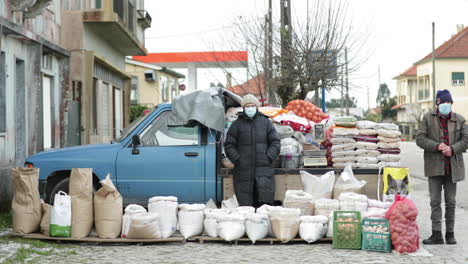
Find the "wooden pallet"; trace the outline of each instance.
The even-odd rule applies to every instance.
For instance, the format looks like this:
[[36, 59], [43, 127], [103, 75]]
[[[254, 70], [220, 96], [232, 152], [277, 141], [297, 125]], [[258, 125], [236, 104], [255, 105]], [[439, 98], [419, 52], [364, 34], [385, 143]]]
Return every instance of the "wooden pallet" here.
[[17, 233], [13, 233], [12, 236], [21, 237], [27, 239], [32, 239], [52, 241], [63, 242], [65, 241], [70, 242], [84, 242], [100, 244], [119, 243], [141, 244], [141, 245], [145, 244], [160, 243], [170, 243], [179, 242], [184, 243], [187, 241], [181, 236], [174, 236], [164, 239], [134, 239], [122, 238], [108, 239], [104, 239], [97, 237], [74, 238], [54, 237], [46, 236], [40, 233], [22, 234]]
[[[203, 235], [201, 236], [197, 236], [185, 239], [179, 234], [165, 239], [130, 239], [126, 238], [104, 239], [97, 237], [74, 238], [52, 237], [46, 236], [40, 233], [25, 234], [13, 233], [11, 235], [27, 239], [31, 239], [62, 242], [79, 242], [101, 244], [110, 244], [114, 243], [123, 244], [138, 244], [140, 245], [162, 243], [176, 243], [197, 242], [202, 243], [209, 242], [228, 243], [237, 245], [240, 243], [253, 243], [250, 239], [246, 237], [236, 240], [230, 242], [226, 241], [221, 238], [215, 238]], [[262, 244], [267, 243], [271, 245], [276, 244], [283, 244], [281, 241], [275, 238], [264, 238], [256, 241], [256, 244]], [[295, 238], [287, 243], [308, 243], [300, 238], [299, 238]], [[313, 243], [327, 243], [332, 242], [332, 238], [325, 238]]]
[[[194, 240], [200, 242], [198, 243], [213, 242], [221, 242], [233, 244], [237, 245], [240, 243], [252, 243], [252, 241], [248, 238], [244, 237], [230, 242], [223, 240], [222, 238], [205, 236], [196, 236], [191, 238], [190, 237], [190, 241]], [[270, 245], [277, 244], [286, 244], [288, 243], [283, 243], [279, 240], [275, 238], [263, 238], [265, 239], [260, 239], [256, 241], [256, 244], [262, 243], [269, 243]], [[300, 238], [295, 238], [288, 242], [289, 243], [307, 243], [307, 242]], [[332, 242], [332, 238], [325, 238], [313, 243], [327, 243]]]

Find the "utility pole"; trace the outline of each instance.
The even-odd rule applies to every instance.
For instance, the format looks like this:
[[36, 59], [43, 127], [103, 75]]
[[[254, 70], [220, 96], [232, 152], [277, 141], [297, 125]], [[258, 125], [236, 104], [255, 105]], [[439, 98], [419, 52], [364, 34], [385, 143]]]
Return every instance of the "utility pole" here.
[[436, 103], [436, 96], [435, 79], [435, 61], [436, 57], [435, 52], [435, 24], [436, 23], [432, 22], [432, 76], [431, 80], [432, 84], [432, 88], [434, 104]]
[[368, 111], [370, 108], [370, 97], [369, 86], [367, 86], [367, 97], [368, 107]]
[[289, 68], [291, 57], [292, 34], [291, 19], [291, 7], [290, 0], [280, 0], [281, 6], [280, 10], [281, 16], [281, 29], [280, 33], [281, 37], [281, 83], [283, 89], [288, 95], [292, 94], [292, 85], [289, 74], [290, 69]]
[[265, 62], [266, 67], [265, 70], [265, 81], [268, 93], [268, 98], [270, 105], [278, 106], [276, 99], [276, 92], [273, 86], [272, 78], [273, 74], [273, 62], [272, 39], [272, 34], [273, 36], [272, 27], [272, 0], [269, 0], [268, 10], [268, 14], [266, 16], [266, 26], [265, 30], [266, 34], [266, 44], [265, 48], [266, 50]]
[[349, 87], [348, 64], [348, 59], [347, 48], [345, 48], [345, 61], [346, 81], [346, 115], [349, 116]]
[[344, 88], [344, 73], [343, 66], [341, 66], [341, 72], [340, 76], [341, 75], [340, 79], [341, 101], [341, 116], [345, 115], [344, 114], [344, 90], [343, 92]]

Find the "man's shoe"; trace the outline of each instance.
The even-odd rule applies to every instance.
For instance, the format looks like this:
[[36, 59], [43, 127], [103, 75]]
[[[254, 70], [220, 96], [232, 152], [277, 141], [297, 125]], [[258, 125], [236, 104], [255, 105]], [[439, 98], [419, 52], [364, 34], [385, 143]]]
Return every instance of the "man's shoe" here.
[[457, 242], [454, 236], [454, 232], [447, 232], [445, 237], [446, 243], [446, 244], [453, 245], [457, 244]]
[[444, 244], [444, 239], [443, 239], [441, 231], [433, 231], [431, 236], [427, 239], [423, 240], [423, 244], [430, 245], [440, 244]]

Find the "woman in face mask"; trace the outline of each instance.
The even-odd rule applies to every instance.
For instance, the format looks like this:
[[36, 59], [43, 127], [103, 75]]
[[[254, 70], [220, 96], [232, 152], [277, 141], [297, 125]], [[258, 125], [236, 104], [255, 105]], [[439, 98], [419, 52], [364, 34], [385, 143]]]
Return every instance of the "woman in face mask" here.
[[445, 243], [450, 244], [457, 244], [454, 234], [456, 196], [457, 182], [463, 181], [465, 177], [465, 173], [463, 159], [463, 153], [468, 147], [468, 128], [463, 117], [456, 113], [452, 112], [453, 98], [448, 90], [437, 91], [436, 105], [437, 109], [424, 115], [416, 139], [416, 144], [420, 147], [424, 149], [424, 163], [425, 175], [428, 179], [431, 210], [432, 234], [428, 239], [423, 240], [423, 244], [444, 244], [444, 239], [442, 232], [442, 224], [441, 193], [444, 192], [446, 234], [445, 232]]
[[271, 163], [278, 157], [280, 150], [280, 139], [274, 127], [269, 119], [258, 110], [260, 105], [258, 100], [255, 96], [248, 94], [242, 98], [241, 106], [244, 110], [239, 116], [237, 120], [233, 122], [228, 131], [224, 146], [227, 157], [235, 164], [234, 173], [234, 190], [240, 206], [253, 206], [258, 207], [264, 204], [273, 204], [274, 199], [275, 183]]

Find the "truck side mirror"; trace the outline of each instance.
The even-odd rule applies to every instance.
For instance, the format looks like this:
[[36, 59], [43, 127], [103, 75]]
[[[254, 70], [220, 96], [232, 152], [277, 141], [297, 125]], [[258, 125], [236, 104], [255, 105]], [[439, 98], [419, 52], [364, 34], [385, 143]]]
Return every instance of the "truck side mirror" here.
[[137, 155], [141, 153], [140, 152], [138, 148], [137, 147], [141, 144], [140, 140], [139, 135], [134, 135], [132, 138], [132, 153], [133, 155]]

